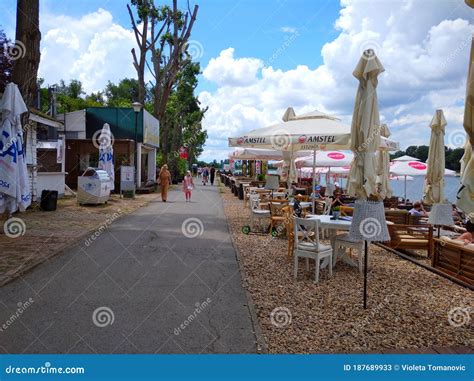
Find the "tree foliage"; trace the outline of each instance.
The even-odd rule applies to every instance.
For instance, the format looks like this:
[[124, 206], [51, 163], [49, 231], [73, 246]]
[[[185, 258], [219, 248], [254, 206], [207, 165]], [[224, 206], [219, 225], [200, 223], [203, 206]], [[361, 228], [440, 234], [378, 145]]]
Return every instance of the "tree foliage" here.
[[4, 31], [0, 28], [0, 93], [4, 92], [5, 87], [11, 80], [13, 65], [13, 61], [9, 52], [9, 51], [13, 46], [10, 39], [8, 39]]
[[[421, 146], [409, 146], [405, 151], [401, 150], [394, 153], [391, 157], [392, 159], [400, 157], [406, 155], [416, 158], [424, 162], [428, 159], [429, 146], [423, 145]], [[460, 168], [460, 160], [464, 153], [464, 148], [457, 148], [453, 149], [451, 148], [445, 147], [445, 160], [446, 168], [459, 172]]]

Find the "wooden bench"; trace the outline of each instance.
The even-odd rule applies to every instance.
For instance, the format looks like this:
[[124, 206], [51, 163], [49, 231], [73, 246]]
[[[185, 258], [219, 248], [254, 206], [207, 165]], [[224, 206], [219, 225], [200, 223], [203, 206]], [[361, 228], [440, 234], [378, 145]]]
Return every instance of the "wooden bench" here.
[[387, 224], [391, 240], [386, 245], [394, 249], [422, 250], [426, 250], [429, 258], [432, 258], [433, 248], [433, 227], [430, 225], [392, 224]]
[[453, 240], [445, 237], [439, 239], [434, 237], [434, 250], [432, 258], [432, 266], [437, 269], [460, 280], [474, 286], [474, 244], [465, 245], [462, 241]]

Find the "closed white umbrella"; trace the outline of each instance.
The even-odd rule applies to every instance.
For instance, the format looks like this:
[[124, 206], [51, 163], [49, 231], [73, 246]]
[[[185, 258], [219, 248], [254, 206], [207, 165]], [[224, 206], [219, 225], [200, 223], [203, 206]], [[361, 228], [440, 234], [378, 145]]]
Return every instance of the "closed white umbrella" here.
[[109, 176], [110, 180], [110, 189], [114, 191], [115, 175], [114, 165], [113, 148], [113, 137], [108, 123], [105, 123], [101, 131], [99, 138], [100, 147], [99, 148], [99, 156], [98, 167], [106, 171]]
[[440, 203], [444, 202], [444, 184], [445, 162], [445, 152], [444, 141], [445, 127], [447, 124], [442, 110], [437, 110], [430, 124], [431, 132], [429, 151], [427, 162], [428, 167], [424, 185], [424, 190], [423, 201], [429, 205]]
[[351, 149], [354, 153], [355, 157], [351, 167], [351, 172], [349, 176], [348, 193], [360, 199], [367, 199], [372, 195], [377, 195], [376, 176], [376, 160], [375, 153], [380, 145], [380, 124], [377, 94], [376, 90], [378, 82], [378, 75], [384, 71], [383, 66], [373, 51], [370, 49], [364, 52], [353, 73], [354, 77], [359, 80], [359, 86], [357, 91], [351, 129]]
[[460, 175], [462, 176], [467, 165], [471, 158], [472, 154], [472, 149], [469, 140], [469, 138], [468, 135], [464, 146], [464, 153], [460, 161]]
[[[390, 166], [390, 155], [388, 151], [384, 150], [379, 150], [377, 153], [377, 182], [379, 195], [380, 194], [384, 196], [381, 198], [390, 198], [392, 194], [392, 190], [390, 186], [389, 176]], [[381, 129], [381, 136], [388, 138], [391, 134], [390, 130], [386, 124], [382, 124]]]
[[469, 216], [472, 222], [474, 219], [474, 195], [474, 155], [472, 155], [472, 150], [474, 146], [474, 40], [471, 41], [470, 59], [467, 79], [465, 104], [463, 125], [469, 140], [471, 147], [471, 156], [467, 164], [464, 168], [459, 190], [458, 189], [456, 205], [462, 209]]
[[13, 83], [9, 83], [6, 87], [0, 105], [0, 109], [2, 113], [2, 120], [0, 132], [0, 214], [7, 210], [12, 214], [18, 210], [23, 211], [31, 204], [31, 193], [29, 187], [27, 168], [25, 157], [26, 150], [24, 145], [23, 136], [23, 132], [21, 124], [21, 115], [28, 111], [17, 85]]

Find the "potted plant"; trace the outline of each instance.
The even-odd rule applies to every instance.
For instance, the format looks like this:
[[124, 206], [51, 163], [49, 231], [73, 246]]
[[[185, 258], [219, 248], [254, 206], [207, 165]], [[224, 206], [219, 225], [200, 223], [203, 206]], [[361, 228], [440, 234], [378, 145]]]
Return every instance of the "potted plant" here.
[[259, 182], [260, 181], [264, 181], [265, 179], [265, 174], [259, 174], [257, 178]]
[[338, 206], [336, 206], [332, 208], [332, 214], [335, 220], [338, 220], [340, 216], [340, 207]]

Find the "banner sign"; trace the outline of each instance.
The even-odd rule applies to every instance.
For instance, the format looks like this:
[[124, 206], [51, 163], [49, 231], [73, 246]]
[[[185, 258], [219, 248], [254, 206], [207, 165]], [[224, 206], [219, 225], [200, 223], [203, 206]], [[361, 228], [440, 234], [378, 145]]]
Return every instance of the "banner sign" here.
[[100, 381], [174, 380], [211, 381], [215, 380], [270, 381], [289, 380], [342, 381], [361, 380], [365, 381], [404, 380], [449, 381], [472, 381], [474, 374], [472, 356], [466, 355], [390, 355], [385, 355], [196, 355], [1, 355], [0, 360], [0, 377], [1, 381], [26, 380], [89, 380]]

